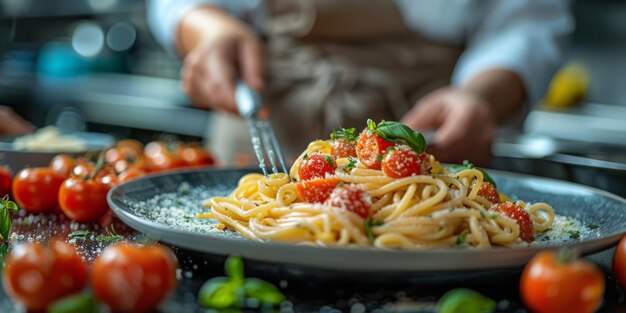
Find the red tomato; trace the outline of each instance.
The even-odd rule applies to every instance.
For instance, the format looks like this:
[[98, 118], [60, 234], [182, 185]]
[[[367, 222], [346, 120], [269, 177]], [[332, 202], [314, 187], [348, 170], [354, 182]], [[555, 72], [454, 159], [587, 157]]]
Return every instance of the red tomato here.
[[124, 140], [119, 140], [116, 144], [116, 148], [121, 148], [127, 151], [133, 151], [135, 155], [139, 155], [143, 154], [144, 150], [144, 145], [140, 141], [132, 139], [122, 139]]
[[12, 181], [12, 174], [10, 170], [5, 166], [0, 166], [0, 198], [1, 198], [10, 193]]
[[82, 222], [92, 222], [96, 221], [109, 210], [106, 196], [111, 187], [99, 179], [85, 179], [74, 177], [66, 180], [59, 189], [59, 203], [63, 212], [70, 218], [75, 221]]
[[616, 248], [613, 260], [612, 268], [614, 275], [616, 279], [622, 287], [622, 288], [626, 288], [626, 236], [623, 236]]
[[533, 231], [532, 222], [528, 213], [521, 207], [510, 202], [506, 202], [497, 205], [493, 207], [493, 210], [497, 212], [515, 220], [519, 226], [520, 230], [520, 238], [526, 242], [530, 242], [534, 241], [534, 235]]
[[86, 179], [91, 176], [93, 172], [95, 167], [92, 163], [84, 162], [79, 162], [79, 163], [75, 165], [73, 169], [72, 168], [71, 176], [76, 177], [82, 178]]
[[146, 172], [140, 169], [134, 167], [130, 167], [119, 175], [118, 180], [119, 178], [119, 182], [123, 182], [146, 175]]
[[495, 205], [500, 203], [500, 198], [498, 192], [494, 186], [491, 183], [484, 181], [481, 186], [478, 192], [478, 195], [484, 198], [490, 202]]
[[330, 175], [334, 174], [337, 167], [336, 157], [331, 155], [318, 152], [313, 152], [305, 156], [301, 162], [298, 171], [299, 178], [301, 181], [308, 180], [316, 178], [324, 178], [327, 174]]
[[356, 147], [356, 153], [359, 160], [363, 165], [371, 169], [380, 170], [382, 161], [387, 148], [395, 145], [395, 143], [387, 141], [375, 133], [366, 128], [359, 136]]
[[47, 248], [38, 243], [31, 243], [18, 246], [13, 250], [6, 261], [3, 278], [5, 288], [12, 297], [23, 304], [27, 309], [35, 311], [42, 311], [51, 303], [66, 296], [79, 292], [85, 287], [87, 280], [87, 268], [73, 247], [61, 241], [53, 240]]
[[331, 154], [339, 158], [350, 157], [356, 157], [356, 145], [357, 145], [356, 141], [352, 141], [345, 138], [342, 138], [333, 140], [332, 145], [332, 149]]
[[429, 174], [430, 172], [430, 162], [426, 153], [418, 153], [416, 152], [408, 146], [404, 145], [400, 145], [387, 152], [382, 162], [382, 166], [381, 167], [386, 176], [397, 178], [407, 177], [412, 175]]
[[97, 258], [93, 264], [91, 279], [92, 288], [97, 298], [106, 304], [115, 312], [144, 312], [153, 311], [175, 288], [177, 283], [176, 278], [177, 261], [174, 255], [168, 248], [158, 245], [136, 246], [121, 244], [115, 244], [104, 249], [103, 253]]
[[21, 208], [32, 213], [40, 213], [52, 211], [58, 206], [58, 194], [60, 186], [63, 182], [64, 178], [55, 173], [51, 168], [27, 168], [22, 170], [14, 177], [12, 185], [13, 198]]
[[297, 185], [298, 194], [300, 198], [305, 202], [312, 203], [323, 203], [330, 195], [333, 190], [340, 182], [340, 180], [336, 178], [319, 178], [315, 179], [303, 181]]
[[72, 172], [73, 167], [77, 164], [76, 160], [72, 157], [66, 154], [59, 154], [54, 157], [50, 162], [49, 167], [61, 177], [68, 178]]
[[357, 185], [353, 184], [347, 184], [349, 185], [338, 186], [332, 191], [327, 201], [328, 204], [334, 207], [340, 208], [356, 214], [365, 219], [370, 216], [371, 198], [366, 191]]
[[214, 159], [208, 151], [199, 146], [193, 145], [188, 145], [180, 147], [179, 152], [180, 157], [186, 164], [186, 166], [192, 167], [213, 165], [215, 163]]
[[583, 259], [561, 260], [559, 254], [553, 251], [544, 251], [536, 255], [527, 265], [522, 274], [520, 282], [520, 290], [523, 301], [533, 312], [544, 313], [585, 313], [594, 312], [601, 303], [605, 286], [603, 273], [596, 265]]

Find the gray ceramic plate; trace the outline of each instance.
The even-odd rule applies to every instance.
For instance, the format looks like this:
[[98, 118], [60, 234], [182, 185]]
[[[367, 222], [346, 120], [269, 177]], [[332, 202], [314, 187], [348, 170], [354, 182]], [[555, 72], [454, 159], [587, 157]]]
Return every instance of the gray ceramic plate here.
[[223, 255], [236, 253], [250, 259], [330, 269], [344, 270], [402, 272], [428, 272], [489, 269], [517, 267], [524, 265], [533, 255], [542, 250], [562, 246], [576, 246], [582, 253], [587, 254], [606, 249], [614, 245], [626, 231], [626, 200], [602, 191], [567, 182], [496, 171], [491, 171], [501, 190], [516, 198], [534, 202], [542, 201], [552, 204], [557, 214], [574, 218], [581, 222], [580, 229], [557, 237], [545, 238], [537, 246], [509, 248], [473, 249], [445, 249], [418, 251], [401, 251], [351, 247], [317, 247], [271, 242], [257, 242], [246, 239], [231, 231], [213, 231], [213, 221], [199, 221], [194, 218], [196, 213], [204, 210], [201, 205], [202, 200], [214, 195], [226, 195], [232, 190], [241, 176], [253, 170], [242, 169], [206, 169], [208, 170], [185, 171], [149, 176], [119, 185], [112, 189], [108, 196], [109, 204], [118, 217], [132, 227], [156, 239], [181, 247], [204, 252]]

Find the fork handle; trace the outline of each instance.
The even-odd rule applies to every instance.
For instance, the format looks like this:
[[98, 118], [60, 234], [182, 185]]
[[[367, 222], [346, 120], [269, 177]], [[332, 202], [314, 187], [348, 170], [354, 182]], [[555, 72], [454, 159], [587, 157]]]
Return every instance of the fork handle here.
[[236, 105], [241, 116], [245, 118], [256, 118], [257, 114], [260, 109], [262, 105], [262, 100], [260, 94], [249, 86], [249, 85], [242, 80], [239, 80], [236, 85], [235, 94]]

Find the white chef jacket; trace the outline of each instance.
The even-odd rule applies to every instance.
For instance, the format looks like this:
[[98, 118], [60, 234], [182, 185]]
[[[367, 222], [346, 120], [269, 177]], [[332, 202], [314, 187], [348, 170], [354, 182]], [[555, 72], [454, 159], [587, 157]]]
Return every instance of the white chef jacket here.
[[[515, 72], [522, 78], [530, 105], [538, 102], [543, 95], [550, 79], [560, 63], [568, 36], [573, 31], [574, 25], [567, 0], [394, 0], [399, 8], [405, 23], [410, 29], [426, 38], [445, 43], [464, 46], [464, 50], [457, 63], [451, 79], [452, 85], [462, 85], [483, 72], [495, 69], [505, 69]], [[174, 46], [176, 30], [180, 18], [196, 6], [209, 4], [220, 6], [238, 18], [253, 17], [249, 22], [253, 23], [259, 31], [263, 31], [263, 0], [147, 0], [148, 21], [158, 41], [171, 50]]]

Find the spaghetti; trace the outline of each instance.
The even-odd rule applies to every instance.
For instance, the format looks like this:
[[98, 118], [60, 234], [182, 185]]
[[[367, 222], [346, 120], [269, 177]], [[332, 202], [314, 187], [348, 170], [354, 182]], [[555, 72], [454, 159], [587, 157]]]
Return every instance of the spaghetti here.
[[[302, 186], [307, 181], [297, 181], [307, 156], [318, 153], [330, 156], [333, 151], [333, 140], [327, 141], [318, 140], [311, 143], [295, 162], [289, 175], [282, 173], [265, 176], [258, 174], [249, 174], [242, 177], [234, 191], [227, 197], [214, 197], [205, 201], [204, 206], [211, 208], [209, 212], [199, 214], [198, 218], [214, 218], [227, 227], [253, 240], [273, 240], [325, 246], [341, 245], [373, 246], [378, 248], [409, 249], [463, 246], [486, 248], [492, 246], [511, 246], [525, 243], [522, 234], [524, 226], [516, 216], [497, 209], [500, 204], [494, 204], [480, 194], [481, 187], [488, 183], [483, 171], [470, 167], [454, 172], [440, 164], [432, 155], [428, 155], [429, 173], [397, 178], [389, 177], [384, 170], [367, 168], [362, 162], [349, 157], [337, 157], [334, 172], [318, 179], [336, 182], [334, 189], [326, 201], [314, 203], [303, 201]], [[519, 201], [505, 205], [518, 207], [531, 223], [531, 236], [549, 229], [554, 221], [554, 212], [551, 206], [545, 203], [527, 203]], [[357, 198], [343, 197], [351, 190], [362, 190]], [[366, 212], [355, 210], [352, 201], [366, 206]]]

